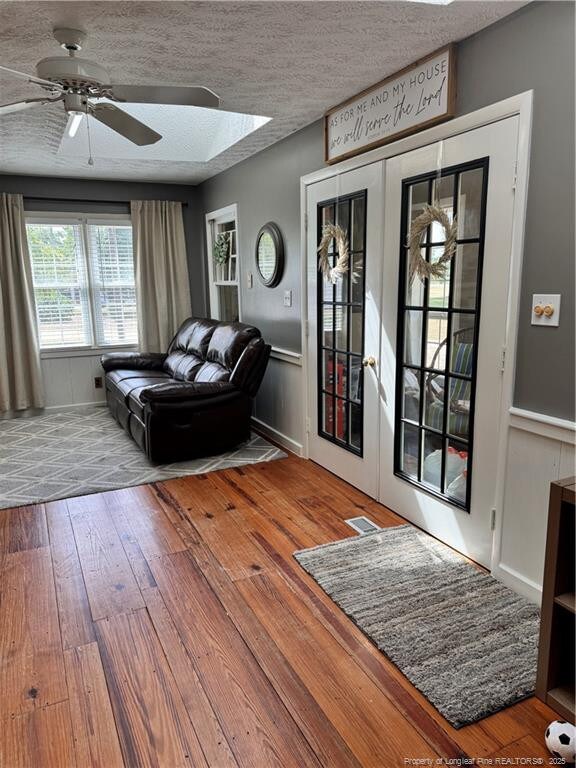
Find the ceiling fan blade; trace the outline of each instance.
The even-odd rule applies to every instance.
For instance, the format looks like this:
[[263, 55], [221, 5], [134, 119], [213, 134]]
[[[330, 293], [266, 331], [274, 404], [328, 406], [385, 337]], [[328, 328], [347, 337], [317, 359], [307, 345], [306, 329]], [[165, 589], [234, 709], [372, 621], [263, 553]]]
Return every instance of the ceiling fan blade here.
[[19, 79], [23, 80], [59, 91], [63, 91], [63, 87], [60, 84], [18, 71], [4, 66], [0, 66], [0, 72], [5, 72]]
[[89, 110], [90, 114], [97, 120], [123, 136], [135, 144], [139, 146], [149, 145], [155, 143], [163, 137], [158, 133], [127, 113], [112, 104], [106, 103], [101, 103], [94, 105], [90, 105]]
[[0, 116], [16, 112], [27, 109], [31, 107], [57, 102], [63, 100], [63, 97], [58, 97], [54, 99], [50, 99], [41, 97], [39, 98], [28, 99], [16, 102], [0, 105]]
[[139, 85], [134, 86], [128, 85], [113, 85], [108, 87], [114, 99], [122, 102], [135, 103], [143, 103], [171, 105], [182, 105], [215, 108], [219, 107], [220, 99], [214, 92], [207, 88], [199, 86], [187, 86]]

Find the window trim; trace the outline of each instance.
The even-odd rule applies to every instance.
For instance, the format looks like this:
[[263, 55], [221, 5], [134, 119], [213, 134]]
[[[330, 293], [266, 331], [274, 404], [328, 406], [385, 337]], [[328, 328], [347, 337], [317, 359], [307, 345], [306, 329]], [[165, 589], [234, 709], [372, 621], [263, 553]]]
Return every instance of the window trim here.
[[[242, 319], [242, 271], [240, 247], [238, 206], [235, 202], [221, 208], [206, 213], [205, 218], [206, 248], [206, 264], [208, 283], [208, 298], [209, 314], [211, 318], [220, 319], [221, 312], [218, 289], [222, 284], [216, 281], [212, 250], [217, 226], [234, 221], [236, 236], [236, 280], [228, 283], [229, 287], [237, 287], [238, 315], [240, 323]], [[249, 280], [253, 279], [249, 273]]]
[[94, 291], [90, 266], [88, 234], [87, 227], [90, 223], [99, 224], [107, 222], [132, 226], [131, 214], [105, 213], [87, 213], [60, 211], [27, 211], [25, 213], [25, 224], [80, 224], [81, 228], [87, 284], [90, 333], [90, 344], [53, 347], [40, 347], [40, 355], [41, 359], [73, 357], [96, 356], [107, 352], [120, 350], [135, 351], [139, 349], [139, 343], [102, 345], [96, 344], [95, 329]]

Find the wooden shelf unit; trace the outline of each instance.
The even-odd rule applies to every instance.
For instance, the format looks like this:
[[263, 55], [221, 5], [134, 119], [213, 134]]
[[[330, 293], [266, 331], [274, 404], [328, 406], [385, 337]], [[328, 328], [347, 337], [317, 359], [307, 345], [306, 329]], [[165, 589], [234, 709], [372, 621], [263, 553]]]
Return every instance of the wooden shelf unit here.
[[554, 598], [554, 602], [574, 614], [576, 611], [575, 593], [564, 593]]
[[541, 618], [538, 669], [536, 688], [536, 695], [559, 714], [564, 720], [575, 722], [575, 664], [574, 659], [575, 637], [575, 514], [576, 478], [572, 477], [551, 483], [549, 508]]

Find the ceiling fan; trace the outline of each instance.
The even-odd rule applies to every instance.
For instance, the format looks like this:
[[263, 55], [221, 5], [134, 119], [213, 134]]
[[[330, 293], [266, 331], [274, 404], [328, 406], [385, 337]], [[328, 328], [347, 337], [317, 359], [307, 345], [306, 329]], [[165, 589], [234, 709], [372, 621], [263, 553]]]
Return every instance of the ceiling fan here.
[[[73, 138], [84, 117], [92, 117], [135, 144], [141, 146], [153, 144], [162, 138], [160, 134], [110, 102], [195, 106], [215, 109], [219, 107], [219, 97], [211, 90], [202, 86], [130, 85], [109, 84], [110, 78], [105, 68], [93, 61], [75, 56], [81, 49], [87, 36], [83, 31], [57, 27], [53, 32], [55, 38], [70, 55], [44, 58], [36, 66], [36, 75], [30, 75], [2, 66], [0, 71], [38, 85], [45, 91], [45, 95], [7, 104], [0, 105], [0, 116], [33, 107], [62, 102], [69, 119], [66, 131]], [[108, 100], [98, 103], [99, 98]]]

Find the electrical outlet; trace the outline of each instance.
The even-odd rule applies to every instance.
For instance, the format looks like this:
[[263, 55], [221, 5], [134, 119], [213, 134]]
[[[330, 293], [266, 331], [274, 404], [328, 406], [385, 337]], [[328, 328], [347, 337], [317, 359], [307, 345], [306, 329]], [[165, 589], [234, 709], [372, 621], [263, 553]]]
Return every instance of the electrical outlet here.
[[102, 389], [103, 387], [103, 380], [101, 376], [98, 376], [94, 377], [94, 385], [95, 389]]

